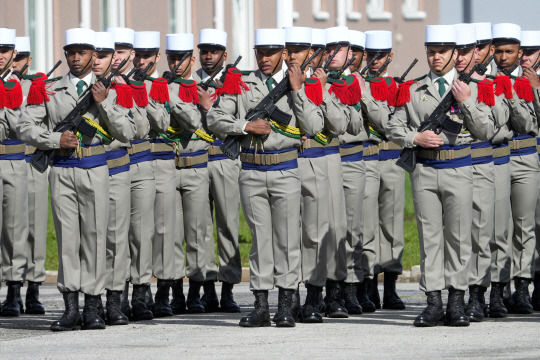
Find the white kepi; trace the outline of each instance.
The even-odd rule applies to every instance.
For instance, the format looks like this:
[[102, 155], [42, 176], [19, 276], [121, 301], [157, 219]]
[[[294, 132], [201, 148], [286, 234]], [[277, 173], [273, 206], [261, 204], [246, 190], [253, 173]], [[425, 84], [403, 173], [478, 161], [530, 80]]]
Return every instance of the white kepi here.
[[177, 54], [187, 52], [192, 52], [194, 45], [194, 38], [193, 34], [166, 34], [166, 54]]
[[312, 40], [312, 29], [308, 27], [285, 27], [285, 41], [286, 45], [299, 46], [303, 46], [307, 47], [311, 46]]
[[493, 40], [506, 40], [510, 42], [519, 43], [521, 42], [521, 28], [519, 25], [510, 23], [500, 23], [492, 25], [492, 34]]
[[433, 45], [438, 46], [455, 46], [456, 42], [455, 27], [452, 25], [425, 25], [425, 46]]
[[349, 34], [348, 28], [344, 26], [340, 26], [336, 27], [328, 28], [326, 30], [326, 43], [327, 45], [338, 44], [344, 44], [348, 45], [350, 43]]
[[312, 31], [312, 47], [325, 47], [326, 45], [326, 33], [324, 29], [317, 29], [313, 28]]
[[364, 50], [366, 46], [366, 33], [356, 30], [350, 30], [348, 31], [349, 35], [349, 39], [351, 46], [352, 47], [357, 49]]
[[202, 45], [211, 46], [215, 46], [220, 48], [225, 49], [227, 44], [227, 33], [221, 30], [209, 28], [200, 30], [199, 35], [199, 41], [198, 48]]
[[125, 46], [131, 48], [133, 47], [135, 31], [133, 29], [121, 27], [109, 27], [106, 31], [112, 34], [114, 42], [116, 46]]
[[365, 48], [367, 52], [381, 52], [386, 53], [392, 51], [392, 32], [383, 30], [378, 30], [374, 31], [367, 31], [366, 34]]
[[16, 29], [0, 28], [0, 48], [15, 48], [16, 44]]
[[135, 32], [134, 37], [133, 48], [138, 51], [158, 51], [160, 47], [160, 32], [156, 31], [141, 31], [139, 32]]
[[16, 37], [15, 46], [16, 51], [17, 49], [17, 56], [25, 56], [30, 55], [31, 51], [30, 43], [30, 39], [27, 35], [23, 37]]
[[491, 23], [487, 22], [480, 22], [478, 23], [473, 23], [473, 25], [475, 25], [477, 45], [482, 46], [488, 44], [492, 41], [492, 27]]
[[115, 42], [114, 42], [112, 33], [108, 32], [96, 32], [95, 35], [95, 43], [96, 51], [99, 52], [114, 52], [115, 50]]
[[64, 50], [71, 46], [83, 46], [88, 47], [95, 50], [95, 33], [93, 30], [86, 28], [73, 28], [65, 31], [65, 43]]
[[260, 48], [285, 48], [285, 31], [282, 29], [263, 28], [265, 29], [255, 29], [255, 38], [254, 47], [255, 49]]
[[540, 31], [522, 31], [521, 34], [521, 48], [524, 49], [540, 49]]
[[476, 40], [476, 26], [473, 24], [468, 24], [463, 23], [463, 24], [455, 24], [456, 40], [456, 49], [464, 49], [475, 48], [477, 43]]

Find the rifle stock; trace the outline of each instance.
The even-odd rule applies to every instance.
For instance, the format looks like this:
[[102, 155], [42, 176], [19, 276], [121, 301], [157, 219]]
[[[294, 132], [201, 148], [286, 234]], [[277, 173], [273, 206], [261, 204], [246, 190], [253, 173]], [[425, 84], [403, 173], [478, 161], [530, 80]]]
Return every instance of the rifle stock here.
[[416, 57], [413, 61], [401, 76], [401, 77], [393, 79], [399, 84], [405, 82], [406, 77], [410, 71], [416, 64], [418, 61], [418, 60]]
[[47, 78], [51, 76], [53, 73], [58, 67], [62, 62], [62, 60], [59, 60], [53, 67], [46, 75], [47, 75]]
[[365, 72], [369, 69], [369, 65], [370, 67], [381, 55], [381, 53], [376, 53], [375, 55], [369, 63], [361, 70], [360, 75], [363, 76], [364, 76]]

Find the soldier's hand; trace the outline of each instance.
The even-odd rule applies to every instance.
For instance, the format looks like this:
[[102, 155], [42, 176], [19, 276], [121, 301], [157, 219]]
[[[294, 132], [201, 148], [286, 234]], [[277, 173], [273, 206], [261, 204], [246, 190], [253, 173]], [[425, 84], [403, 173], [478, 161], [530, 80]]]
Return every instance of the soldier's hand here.
[[261, 119], [259, 119], [254, 121], [248, 122], [245, 128], [245, 131], [252, 134], [259, 135], [265, 135], [270, 134], [271, 129], [268, 121]]
[[61, 134], [60, 141], [60, 147], [66, 149], [72, 149], [77, 147], [78, 145], [78, 139], [76, 135], [71, 131], [66, 131]]
[[302, 71], [298, 65], [292, 65], [289, 69], [289, 80], [291, 87], [293, 91], [297, 91], [301, 90], [306, 77], [306, 76]]
[[107, 97], [108, 95], [108, 91], [109, 91], [102, 82], [97, 82], [92, 86], [91, 90], [94, 99], [96, 103], [100, 103], [104, 101]]
[[323, 91], [325, 89], [327, 81], [327, 73], [321, 68], [317, 68], [313, 74], [314, 77], [318, 78], [321, 84]]
[[458, 103], [463, 103], [468, 100], [471, 95], [471, 91], [469, 85], [459, 80], [457, 80], [453, 82], [452, 88], [452, 92], [455, 98]]
[[212, 108], [213, 103], [211, 99], [211, 95], [209, 91], [205, 91], [204, 89], [199, 86], [197, 86], [197, 90], [199, 98], [199, 106], [205, 110], [206, 111], [210, 110], [211, 106]]
[[523, 76], [527, 78], [529, 81], [531, 85], [532, 89], [537, 89], [539, 86], [540, 88], [540, 82], [539, 78], [537, 74], [532, 68], [528, 67], [523, 70]]
[[421, 132], [416, 135], [413, 141], [414, 144], [425, 148], [435, 148], [439, 147], [443, 145], [443, 141], [442, 138], [433, 131], [429, 130], [426, 131], [422, 132]]

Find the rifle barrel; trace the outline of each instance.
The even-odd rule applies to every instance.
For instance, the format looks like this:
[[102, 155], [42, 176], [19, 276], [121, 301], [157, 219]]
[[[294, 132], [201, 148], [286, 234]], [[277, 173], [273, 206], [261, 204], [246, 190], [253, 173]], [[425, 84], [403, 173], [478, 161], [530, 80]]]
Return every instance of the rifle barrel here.
[[62, 62], [62, 60], [57, 61], [56, 63], [50, 71], [46, 74], [48, 79], [49, 76], [50, 77], [53, 73], [58, 67]]
[[370, 67], [381, 55], [381, 53], [376, 53], [376, 54], [368, 64], [364, 67], [360, 73], [361, 76], [363, 76], [365, 72], [369, 69], [369, 65]]

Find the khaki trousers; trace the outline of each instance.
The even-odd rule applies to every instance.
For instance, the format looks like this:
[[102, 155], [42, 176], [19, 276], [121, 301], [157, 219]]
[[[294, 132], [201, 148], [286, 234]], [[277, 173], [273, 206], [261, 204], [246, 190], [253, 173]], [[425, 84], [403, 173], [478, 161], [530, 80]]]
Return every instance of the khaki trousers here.
[[296, 289], [300, 280], [301, 254], [300, 215], [301, 183], [298, 169], [290, 169], [292, 170], [273, 171], [241, 170], [239, 179], [241, 200], [247, 222], [250, 228], [252, 236], [252, 245], [250, 255], [250, 290], [271, 290], [275, 286], [286, 289]]
[[355, 161], [353, 162], [342, 162], [343, 184], [346, 208], [347, 230], [346, 252], [347, 258], [347, 276], [345, 280], [348, 283], [357, 283], [362, 282], [365, 276], [364, 270], [362, 264], [363, 247], [362, 236], [363, 202], [365, 195], [364, 193], [366, 184], [366, 169], [364, 161]]
[[[204, 281], [206, 274], [206, 248], [205, 239], [207, 226], [209, 182], [208, 168], [197, 168], [177, 169], [175, 170], [176, 182], [176, 211], [177, 239], [175, 243], [175, 257], [174, 266], [176, 269], [176, 278], [180, 278], [187, 277], [192, 280], [197, 281]], [[185, 241], [185, 254], [183, 246]]]
[[343, 178], [341, 158], [339, 153], [326, 155], [330, 190], [330, 196], [329, 209], [330, 213], [329, 220], [329, 232], [327, 246], [327, 279], [338, 281], [343, 281], [347, 279], [348, 269], [349, 266], [347, 252], [347, 217], [345, 197], [343, 185], [344, 180]]
[[[238, 179], [240, 170], [238, 161], [229, 159], [208, 161], [208, 171], [210, 180], [209, 189], [209, 202], [207, 218], [206, 242], [206, 280], [219, 281], [235, 284], [241, 282], [242, 270], [238, 239], [239, 225], [240, 199]], [[217, 244], [219, 263], [219, 269], [216, 261], [215, 250], [213, 213], [215, 216], [215, 223], [217, 231]]]
[[379, 168], [380, 184], [378, 200], [379, 216], [379, 236], [378, 257], [375, 268], [374, 273], [387, 272], [401, 274], [403, 269], [402, 262], [402, 258], [404, 247], [404, 216], [405, 194], [405, 171], [400, 167], [396, 165], [396, 159], [379, 160]]
[[490, 243], [491, 257], [491, 267], [490, 276], [492, 282], [504, 282], [506, 283], [510, 281], [511, 245], [509, 239], [509, 230], [511, 215], [511, 205], [509, 200], [511, 191], [510, 176], [510, 163], [494, 165], [494, 187], [495, 191], [494, 212], [494, 234]]
[[123, 291], [128, 274], [129, 252], [129, 236], [131, 200], [130, 189], [131, 180], [129, 171], [125, 171], [109, 176], [109, 216], [107, 232], [106, 251], [106, 277], [105, 288], [114, 291]]
[[178, 236], [176, 232], [176, 172], [174, 160], [155, 159], [153, 161], [156, 184], [156, 193], [154, 207], [155, 230], [153, 240], [153, 273], [156, 278], [164, 280], [171, 280], [180, 279], [176, 277], [176, 266], [175, 249]]
[[28, 215], [29, 219], [28, 224], [27, 257], [26, 266], [26, 273], [25, 277], [27, 281], [40, 282], [45, 281], [46, 276], [45, 267], [47, 240], [47, 230], [49, 195], [48, 171], [41, 173], [35, 169], [27, 162], [28, 198]]
[[156, 192], [156, 184], [154, 174], [153, 164], [150, 160], [130, 165], [130, 171], [131, 185], [130, 189], [131, 195], [131, 210], [129, 234], [130, 260], [130, 279], [132, 284], [137, 285], [150, 285], [152, 278], [152, 240], [155, 228], [154, 219], [154, 207]]
[[489, 163], [473, 165], [473, 202], [471, 235], [472, 249], [469, 274], [469, 285], [477, 285], [485, 287], [489, 287], [491, 279], [490, 275], [491, 265], [491, 255], [490, 244], [494, 231], [495, 209], [494, 205], [495, 201], [495, 173], [493, 161]]
[[365, 187], [364, 198], [362, 204], [362, 265], [365, 278], [373, 279], [379, 253], [379, 200], [378, 202], [380, 185], [379, 164], [379, 160], [372, 160], [368, 161], [364, 161], [366, 170], [365, 181]]
[[109, 205], [109, 179], [107, 166], [100, 166], [89, 169], [54, 167], [50, 168], [49, 179], [51, 191], [51, 204], [58, 245], [59, 260], [58, 281], [59, 292], [78, 291], [90, 295], [99, 295], [103, 293], [105, 288], [106, 258], [106, 245]]
[[300, 209], [301, 215], [301, 249], [302, 259], [301, 263], [302, 273], [302, 281], [315, 286], [323, 287], [326, 281], [327, 243], [329, 227], [329, 215], [328, 206], [330, 194], [329, 193], [330, 189], [327, 170], [327, 161], [325, 156], [314, 158], [298, 158], [298, 169], [300, 174], [301, 186], [301, 205]]
[[438, 169], [418, 163], [411, 176], [414, 203], [420, 244], [421, 258], [421, 274], [420, 289], [425, 292], [444, 290], [453, 287], [458, 290], [468, 290], [468, 273], [471, 254], [471, 238], [473, 183], [472, 166], [467, 166], [458, 168]]

